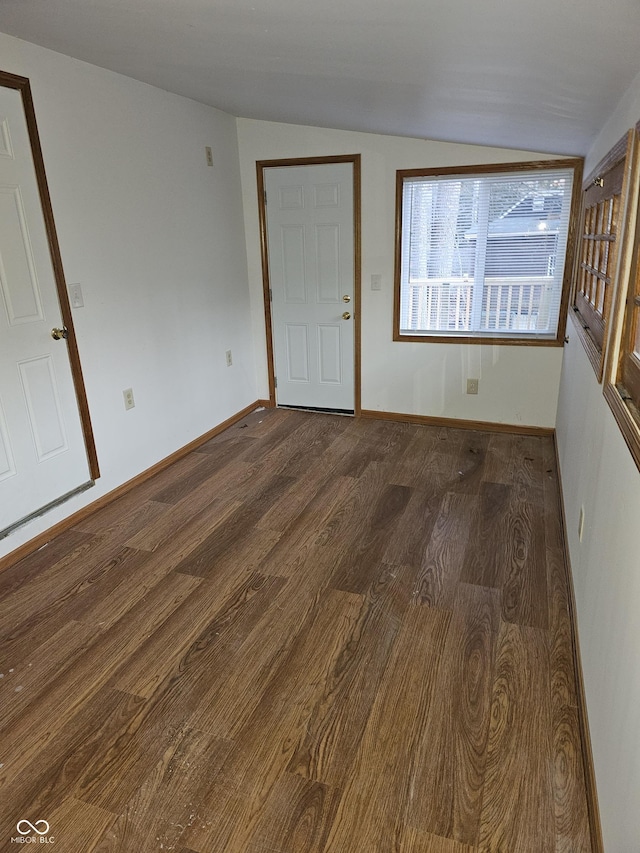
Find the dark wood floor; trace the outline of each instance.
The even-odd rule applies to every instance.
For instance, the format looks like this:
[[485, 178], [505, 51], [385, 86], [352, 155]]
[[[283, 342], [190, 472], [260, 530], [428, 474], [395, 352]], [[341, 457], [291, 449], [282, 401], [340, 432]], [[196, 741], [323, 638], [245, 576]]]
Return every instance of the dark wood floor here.
[[551, 439], [453, 430], [276, 410], [254, 414], [0, 575], [0, 845], [9, 850], [18, 820], [47, 821], [59, 853], [174, 851], [183, 853], [584, 853], [590, 850], [554, 455]]

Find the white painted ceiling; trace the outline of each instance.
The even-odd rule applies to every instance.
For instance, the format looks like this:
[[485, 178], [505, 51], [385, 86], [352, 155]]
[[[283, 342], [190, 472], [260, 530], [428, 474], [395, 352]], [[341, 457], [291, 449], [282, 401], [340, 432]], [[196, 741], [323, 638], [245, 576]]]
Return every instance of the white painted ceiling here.
[[640, 69], [640, 4], [634, 0], [383, 0], [0, 0], [0, 31], [138, 79], [244, 117], [355, 130], [573, 154], [585, 154], [598, 131]]

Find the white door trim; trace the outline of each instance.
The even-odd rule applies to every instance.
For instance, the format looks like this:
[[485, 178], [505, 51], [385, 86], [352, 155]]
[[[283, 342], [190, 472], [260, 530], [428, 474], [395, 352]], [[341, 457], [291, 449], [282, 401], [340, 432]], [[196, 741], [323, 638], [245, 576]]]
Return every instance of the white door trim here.
[[264, 177], [264, 169], [276, 167], [290, 167], [339, 163], [351, 163], [353, 170], [353, 204], [354, 216], [353, 235], [354, 257], [354, 286], [353, 309], [354, 331], [354, 414], [358, 418], [361, 414], [361, 188], [360, 170], [361, 166], [361, 154], [320, 157], [257, 161], [258, 210], [259, 214], [266, 338], [269, 387], [269, 402], [272, 407], [276, 405], [275, 369], [270, 292], [269, 263]]

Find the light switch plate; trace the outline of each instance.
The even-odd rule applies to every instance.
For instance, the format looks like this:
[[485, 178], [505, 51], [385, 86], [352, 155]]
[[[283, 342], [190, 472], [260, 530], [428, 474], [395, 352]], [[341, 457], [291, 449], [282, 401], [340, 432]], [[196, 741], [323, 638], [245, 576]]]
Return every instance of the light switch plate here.
[[81, 286], [79, 283], [69, 284], [69, 293], [70, 301], [72, 308], [79, 308], [84, 306], [83, 297]]

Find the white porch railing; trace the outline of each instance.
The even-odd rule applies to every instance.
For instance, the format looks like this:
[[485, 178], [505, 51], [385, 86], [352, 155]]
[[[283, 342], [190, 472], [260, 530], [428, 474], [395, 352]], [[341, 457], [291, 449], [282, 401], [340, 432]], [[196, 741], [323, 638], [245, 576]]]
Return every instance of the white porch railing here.
[[414, 331], [448, 332], [481, 331], [507, 332], [512, 331], [547, 331], [549, 323], [549, 299], [553, 290], [553, 276], [535, 277], [502, 277], [486, 278], [482, 294], [474, 301], [472, 280], [459, 278], [427, 279], [414, 279], [409, 284], [408, 300], [405, 304], [406, 315], [403, 319], [403, 328]]

